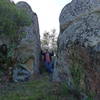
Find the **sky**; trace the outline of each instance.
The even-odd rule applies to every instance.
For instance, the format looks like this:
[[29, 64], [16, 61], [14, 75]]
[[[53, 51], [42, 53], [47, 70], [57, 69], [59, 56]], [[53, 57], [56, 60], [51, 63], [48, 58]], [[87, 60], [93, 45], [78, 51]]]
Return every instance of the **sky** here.
[[19, 1], [25, 1], [30, 5], [32, 9], [38, 16], [39, 24], [40, 32], [41, 36], [45, 31], [49, 31], [49, 33], [52, 29], [56, 29], [58, 34], [59, 32], [59, 17], [60, 13], [64, 6], [70, 2], [72, 1], [70, 0], [12, 0], [16, 3]]

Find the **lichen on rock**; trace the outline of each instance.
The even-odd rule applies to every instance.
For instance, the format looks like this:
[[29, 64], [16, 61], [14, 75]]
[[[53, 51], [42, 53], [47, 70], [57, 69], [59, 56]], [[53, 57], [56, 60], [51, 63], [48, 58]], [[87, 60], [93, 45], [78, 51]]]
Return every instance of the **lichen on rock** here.
[[[70, 80], [73, 87], [75, 88], [75, 84], [80, 87], [80, 91], [83, 87], [83, 91], [86, 93], [95, 94], [94, 99], [95, 100], [99, 100], [100, 96], [100, 86], [99, 88], [100, 81], [99, 76], [100, 78], [100, 69], [99, 71], [100, 63], [99, 47], [100, 39], [100, 1], [98, 0], [72, 0], [72, 2], [65, 6], [62, 11], [60, 17], [60, 33], [58, 39], [58, 45], [57, 60], [55, 70], [57, 74], [55, 75], [54, 73], [54, 79], [56, 79], [56, 78], [62, 81], [66, 81], [68, 84]], [[81, 72], [82, 70], [82, 74]]]

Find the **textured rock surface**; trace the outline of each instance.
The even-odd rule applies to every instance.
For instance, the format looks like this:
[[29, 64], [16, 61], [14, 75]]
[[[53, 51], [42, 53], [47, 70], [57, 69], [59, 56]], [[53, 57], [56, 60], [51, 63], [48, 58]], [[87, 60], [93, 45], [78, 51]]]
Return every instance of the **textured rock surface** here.
[[[76, 87], [77, 89], [77, 86], [85, 90], [95, 94], [95, 99], [98, 100], [100, 99], [100, 57], [100, 0], [73, 0], [73, 1], [64, 7], [61, 13], [60, 18], [60, 34], [58, 40], [58, 49], [56, 65], [54, 73], [56, 70], [56, 74], [54, 74], [54, 79], [65, 81], [67, 81], [67, 84], [71, 87]], [[73, 76], [77, 75], [76, 76], [76, 77]], [[75, 80], [78, 79], [77, 81]], [[75, 83], [76, 81], [76, 85]]]
[[21, 31], [26, 33], [26, 34], [25, 38], [22, 39], [19, 45], [16, 50], [16, 53], [19, 63], [25, 64], [26, 68], [27, 66], [31, 72], [32, 73], [38, 73], [39, 69], [39, 64], [40, 48], [40, 41], [39, 28], [38, 19], [36, 13], [34, 13], [29, 5], [25, 2], [19, 2], [17, 5], [18, 8], [22, 8], [22, 9], [26, 10], [26, 11], [31, 18], [32, 23], [31, 24], [30, 26], [26, 27], [25, 26], [22, 30], [21, 28]]
[[100, 8], [100, 4], [99, 6], [100, 2], [99, 0], [72, 0], [72, 2], [65, 6], [62, 11], [61, 14], [60, 18], [61, 32], [66, 29], [69, 25], [73, 23], [73, 21], [78, 20], [79, 17], [82, 16], [84, 15], [82, 14], [87, 14], [88, 12], [95, 11], [95, 10]]
[[13, 73], [13, 81], [16, 82], [22, 82], [26, 81], [30, 79], [31, 75], [30, 71], [22, 65], [19, 65], [19, 67], [14, 68]]

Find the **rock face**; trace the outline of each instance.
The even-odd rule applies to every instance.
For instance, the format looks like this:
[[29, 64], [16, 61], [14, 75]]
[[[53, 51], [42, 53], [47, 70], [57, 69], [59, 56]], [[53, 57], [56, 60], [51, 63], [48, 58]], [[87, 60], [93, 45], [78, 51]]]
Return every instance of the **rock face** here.
[[39, 65], [40, 49], [40, 41], [39, 28], [38, 19], [36, 13], [34, 13], [29, 5], [25, 2], [19, 2], [18, 4], [17, 2], [17, 7], [20, 8], [24, 9], [28, 14], [30, 16], [31, 20], [31, 22], [32, 22], [30, 26], [22, 28], [21, 31], [26, 33], [26, 36], [23, 38], [22, 39], [16, 50], [17, 59], [19, 63], [23, 64], [28, 68], [31, 73], [38, 73], [39, 71]]
[[13, 81], [16, 82], [22, 82], [26, 81], [30, 79], [31, 75], [30, 71], [22, 65], [18, 65], [16, 66], [18, 67], [14, 68], [13, 73]]
[[99, 100], [100, 98], [100, 0], [72, 0], [72, 2], [65, 6], [62, 11], [60, 17], [60, 32], [58, 40], [58, 45], [57, 60], [55, 64], [54, 75], [54, 80], [65, 81], [66, 81], [69, 87], [74, 87], [84, 91], [87, 93], [95, 94], [94, 98], [95, 100]]

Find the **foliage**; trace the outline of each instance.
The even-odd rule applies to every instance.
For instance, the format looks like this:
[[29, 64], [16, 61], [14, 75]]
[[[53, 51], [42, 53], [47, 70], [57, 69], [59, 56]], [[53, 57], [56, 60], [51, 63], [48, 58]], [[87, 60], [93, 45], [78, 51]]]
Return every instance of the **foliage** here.
[[13, 37], [17, 37], [15, 36], [19, 34], [17, 34], [19, 29], [24, 26], [30, 25], [30, 18], [24, 10], [22, 9], [17, 8], [15, 4], [10, 2], [9, 0], [0, 0], [0, 35], [3, 34], [9, 36], [13, 38]]
[[93, 93], [92, 95], [90, 91], [88, 91], [87, 87], [86, 89], [85, 76], [85, 71], [83, 65], [84, 67], [84, 63], [83, 60], [80, 56], [79, 46], [77, 45], [72, 44], [69, 49], [70, 52], [70, 56], [69, 57], [71, 61], [71, 65], [72, 65], [70, 68], [71, 73], [73, 80], [75, 88], [79, 91], [87, 94], [88, 97], [87, 100], [93, 100], [93, 98], [95, 94]]
[[50, 41], [49, 36], [50, 38], [50, 33], [48, 32], [44, 32], [43, 37], [42, 41], [41, 39], [41, 44], [42, 48], [46, 48], [49, 47]]
[[51, 49], [56, 52], [57, 50], [57, 41], [56, 34], [56, 30], [54, 28], [51, 32], [50, 37], [51, 41], [50, 45], [51, 43]]
[[[8, 86], [1, 88], [0, 99], [1, 100], [80, 100], [78, 99], [70, 93], [67, 87], [66, 83], [62, 82], [63, 83], [55, 82], [57, 83], [49, 81], [49, 76], [46, 75], [48, 74], [44, 74], [40, 76], [42, 77], [41, 78], [39, 77], [37, 78], [36, 76], [35, 80], [33, 80], [29, 82], [20, 83], [16, 83], [8, 84]], [[90, 98], [89, 96], [88, 100], [92, 100], [91, 96]]]
[[86, 89], [85, 84], [85, 72], [82, 66], [83, 66], [82, 58], [80, 56], [79, 51], [79, 47], [73, 44], [72, 44], [69, 49], [70, 53], [70, 56], [69, 57], [71, 61], [71, 65], [72, 65], [70, 68], [71, 74], [73, 78], [73, 83], [74, 81], [75, 88], [79, 89], [79, 91], [84, 91], [85, 93], [85, 87]]
[[57, 48], [57, 43], [56, 30], [54, 29], [50, 32], [44, 32], [43, 37], [41, 40], [41, 45], [43, 49], [48, 49], [48, 48], [56, 52]]
[[48, 76], [44, 76], [43, 74], [42, 78], [39, 79], [39, 78], [29, 82], [23, 83], [16, 83], [12, 84], [5, 88], [1, 88], [0, 99], [1, 100], [78, 100], [74, 98], [73, 98], [68, 91], [65, 83], [54, 83], [49, 81], [49, 77]]

